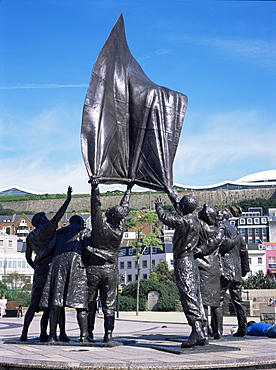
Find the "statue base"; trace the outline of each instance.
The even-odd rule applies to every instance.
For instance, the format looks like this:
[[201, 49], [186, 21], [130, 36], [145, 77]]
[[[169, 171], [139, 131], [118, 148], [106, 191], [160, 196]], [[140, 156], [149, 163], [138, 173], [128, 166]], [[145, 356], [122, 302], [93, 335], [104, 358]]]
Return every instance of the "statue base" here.
[[106, 343], [100, 340], [96, 340], [93, 342], [87, 342], [81, 343], [78, 338], [69, 337], [70, 341], [68, 342], [56, 341], [58, 342], [41, 342], [38, 336], [35, 338], [31, 338], [26, 341], [20, 341], [20, 339], [19, 338], [6, 340], [5, 339], [4, 344], [9, 344], [36, 345], [57, 346], [68, 347], [72, 346], [85, 347], [101, 347], [108, 348], [132, 344], [136, 342], [136, 341], [127, 340], [119, 341], [113, 341], [109, 343]]

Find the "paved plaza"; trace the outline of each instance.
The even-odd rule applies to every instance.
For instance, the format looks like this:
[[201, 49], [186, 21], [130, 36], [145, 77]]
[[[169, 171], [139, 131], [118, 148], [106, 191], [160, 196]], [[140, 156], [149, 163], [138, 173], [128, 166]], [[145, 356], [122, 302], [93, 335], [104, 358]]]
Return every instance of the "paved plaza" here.
[[276, 369], [276, 339], [264, 337], [256, 337], [234, 338], [230, 333], [232, 327], [236, 325], [236, 318], [232, 316], [224, 316], [224, 337], [219, 340], [210, 340], [210, 345], [191, 349], [181, 350], [180, 346], [183, 339], [189, 335], [190, 329], [182, 312], [140, 312], [138, 316], [133, 312], [120, 312], [115, 324], [114, 338], [118, 345], [111, 347], [102, 347], [103, 329], [103, 317], [100, 313], [96, 319], [95, 336], [96, 342], [95, 346], [78, 344], [79, 332], [75, 311], [69, 309], [66, 313], [66, 321], [67, 334], [72, 341], [67, 345], [60, 345], [42, 344], [38, 343], [40, 314], [36, 315], [29, 330], [28, 343], [19, 343], [24, 318], [11, 318], [5, 317], [0, 320], [0, 370], [22, 369], [100, 369], [122, 369], [127, 370], [136, 369], [225, 369]]

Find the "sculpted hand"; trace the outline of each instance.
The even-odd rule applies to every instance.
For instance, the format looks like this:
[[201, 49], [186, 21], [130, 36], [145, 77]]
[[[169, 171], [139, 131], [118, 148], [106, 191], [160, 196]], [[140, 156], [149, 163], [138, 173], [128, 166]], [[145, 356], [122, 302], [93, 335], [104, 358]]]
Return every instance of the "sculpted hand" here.
[[71, 198], [71, 195], [73, 190], [71, 186], [68, 186], [67, 194], [67, 198]]
[[97, 187], [99, 183], [99, 177], [93, 176], [91, 176], [89, 182], [91, 185], [92, 190], [95, 190]]
[[127, 185], [127, 190], [131, 190], [135, 183], [136, 182], [132, 181]]
[[158, 207], [163, 207], [163, 203], [161, 197], [157, 197], [159, 198], [155, 198], [157, 199], [154, 201], [156, 209]]

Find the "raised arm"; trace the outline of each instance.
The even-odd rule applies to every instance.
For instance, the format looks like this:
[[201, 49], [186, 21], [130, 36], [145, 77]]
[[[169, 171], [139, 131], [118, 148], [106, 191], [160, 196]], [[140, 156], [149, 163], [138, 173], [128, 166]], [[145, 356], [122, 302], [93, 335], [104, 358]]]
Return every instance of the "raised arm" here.
[[160, 196], [155, 201], [155, 206], [156, 212], [160, 221], [166, 225], [170, 227], [176, 228], [179, 225], [185, 223], [185, 220], [179, 215], [175, 215], [165, 211], [164, 209], [164, 205]]
[[130, 197], [132, 188], [134, 184], [134, 182], [130, 182], [132, 183], [128, 184], [127, 189], [125, 192], [123, 197], [120, 203], [120, 207], [121, 206], [125, 208], [128, 209], [129, 205]]
[[64, 214], [71, 200], [72, 188], [71, 186], [68, 186], [67, 193], [67, 197], [64, 203], [63, 204], [52, 219], [50, 220], [53, 222], [58, 223]]
[[166, 187], [165, 190], [173, 206], [178, 213], [180, 213], [179, 206], [180, 199], [177, 192], [175, 188], [171, 187]]

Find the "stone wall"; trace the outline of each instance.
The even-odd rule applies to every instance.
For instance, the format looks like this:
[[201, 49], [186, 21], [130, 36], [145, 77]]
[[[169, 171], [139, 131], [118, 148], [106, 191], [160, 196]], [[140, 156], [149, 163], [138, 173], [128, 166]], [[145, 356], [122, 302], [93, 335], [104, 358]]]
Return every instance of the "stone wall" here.
[[[264, 198], [267, 199], [271, 198], [275, 192], [275, 188], [262, 188], [260, 189], [227, 190], [207, 191], [179, 192], [180, 197], [184, 194], [190, 193], [198, 199], [199, 209], [201, 208], [204, 203], [219, 207], [237, 203], [244, 199]], [[65, 199], [47, 199], [43, 200], [14, 201], [8, 202], [0, 202], [4, 208], [8, 208], [12, 209], [17, 213], [25, 211], [33, 212], [34, 213], [42, 211], [49, 214], [56, 211], [61, 206]], [[133, 209], [154, 209], [154, 201], [159, 195], [167, 204], [171, 204], [166, 193], [150, 191], [152, 192], [137, 193], [133, 192], [131, 199], [130, 206]], [[90, 209], [90, 199], [88, 194], [87, 196], [73, 197], [67, 211], [71, 213], [82, 213]], [[102, 209], [106, 209], [114, 205], [119, 204], [123, 194], [119, 194], [101, 195], [102, 205]]]

